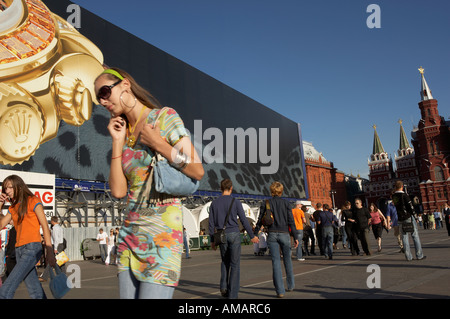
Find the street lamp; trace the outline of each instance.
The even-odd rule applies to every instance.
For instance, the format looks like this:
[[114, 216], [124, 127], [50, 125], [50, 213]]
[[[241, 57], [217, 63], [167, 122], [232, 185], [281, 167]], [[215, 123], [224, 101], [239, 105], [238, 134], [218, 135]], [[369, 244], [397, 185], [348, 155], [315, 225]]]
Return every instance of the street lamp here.
[[335, 205], [334, 194], [336, 194], [336, 191], [335, 190], [331, 190], [330, 192], [332, 199], [333, 210], [335, 209]]

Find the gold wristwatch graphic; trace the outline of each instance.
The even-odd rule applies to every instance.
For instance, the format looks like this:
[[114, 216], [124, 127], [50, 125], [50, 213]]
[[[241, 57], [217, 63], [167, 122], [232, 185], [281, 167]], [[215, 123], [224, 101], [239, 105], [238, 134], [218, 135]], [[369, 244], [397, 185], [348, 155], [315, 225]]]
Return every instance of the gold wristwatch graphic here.
[[0, 163], [12, 165], [21, 163], [31, 157], [42, 143], [56, 137], [61, 119], [71, 125], [80, 126], [91, 117], [94, 93], [94, 80], [103, 70], [103, 56], [100, 50], [66, 21], [53, 13], [39, 0], [2, 0], [0, 8]]

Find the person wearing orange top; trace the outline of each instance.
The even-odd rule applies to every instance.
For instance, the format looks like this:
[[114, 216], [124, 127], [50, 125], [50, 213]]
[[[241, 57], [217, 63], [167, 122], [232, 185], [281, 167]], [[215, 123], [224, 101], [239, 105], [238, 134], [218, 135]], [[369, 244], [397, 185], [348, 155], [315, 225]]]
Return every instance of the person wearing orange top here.
[[303, 210], [301, 209], [302, 205], [301, 201], [296, 201], [296, 206], [292, 211], [297, 230], [298, 237], [297, 238], [299, 244], [297, 247], [297, 260], [300, 261], [304, 261], [301, 242], [303, 241], [303, 226], [306, 222], [305, 216]]
[[13, 220], [17, 233], [16, 242], [16, 265], [0, 289], [0, 299], [12, 299], [20, 283], [24, 281], [29, 293], [30, 297], [34, 299], [46, 299], [46, 295], [39, 281], [35, 265], [39, 261], [43, 251], [41, 240], [40, 229], [42, 228], [43, 235], [46, 248], [46, 263], [52, 267], [56, 267], [56, 261], [52, 245], [50, 231], [42, 204], [39, 200], [29, 189], [21, 177], [14, 175], [9, 175], [3, 182], [0, 197], [0, 209], [3, 209], [5, 202], [10, 202], [10, 206], [6, 215], [0, 222], [0, 229]]

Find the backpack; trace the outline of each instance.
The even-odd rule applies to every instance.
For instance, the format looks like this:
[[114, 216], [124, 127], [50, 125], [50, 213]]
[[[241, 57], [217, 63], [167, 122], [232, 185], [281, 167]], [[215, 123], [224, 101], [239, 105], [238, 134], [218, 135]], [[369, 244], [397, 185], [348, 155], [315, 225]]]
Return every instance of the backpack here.
[[266, 200], [266, 209], [263, 216], [262, 217], [261, 221], [262, 225], [267, 226], [268, 226], [272, 225], [274, 221], [273, 214], [273, 213], [270, 208], [269, 200]]
[[409, 213], [405, 204], [404, 193], [394, 193], [392, 196], [392, 200], [396, 208], [399, 221], [403, 221], [411, 217], [411, 213], [410, 212]]

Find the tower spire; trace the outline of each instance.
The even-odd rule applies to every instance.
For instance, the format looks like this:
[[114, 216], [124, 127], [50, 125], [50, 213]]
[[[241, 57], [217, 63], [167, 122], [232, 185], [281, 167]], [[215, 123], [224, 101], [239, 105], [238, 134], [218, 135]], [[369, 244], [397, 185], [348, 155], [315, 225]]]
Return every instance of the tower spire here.
[[375, 124], [373, 125], [374, 131], [374, 135], [373, 150], [372, 154], [376, 154], [385, 153], [385, 151], [380, 140], [376, 130], [376, 126]]
[[418, 69], [421, 75], [421, 99], [422, 101], [426, 100], [430, 100], [434, 98], [433, 97], [430, 89], [426, 81], [424, 76], [424, 72], [425, 70], [421, 67]]
[[400, 145], [399, 150], [404, 150], [410, 148], [411, 148], [409, 142], [402, 125], [402, 121], [400, 118], [398, 122], [400, 125]]

